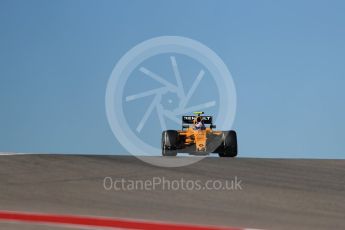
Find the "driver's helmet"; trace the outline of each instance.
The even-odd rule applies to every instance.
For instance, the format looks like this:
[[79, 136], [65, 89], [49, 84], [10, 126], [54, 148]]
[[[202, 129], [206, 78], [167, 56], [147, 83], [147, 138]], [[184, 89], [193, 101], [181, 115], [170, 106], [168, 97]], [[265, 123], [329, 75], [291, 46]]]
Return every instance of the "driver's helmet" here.
[[195, 126], [194, 129], [197, 130], [201, 129], [201, 130], [205, 129], [205, 126], [203, 121], [201, 117], [199, 115], [196, 120]]

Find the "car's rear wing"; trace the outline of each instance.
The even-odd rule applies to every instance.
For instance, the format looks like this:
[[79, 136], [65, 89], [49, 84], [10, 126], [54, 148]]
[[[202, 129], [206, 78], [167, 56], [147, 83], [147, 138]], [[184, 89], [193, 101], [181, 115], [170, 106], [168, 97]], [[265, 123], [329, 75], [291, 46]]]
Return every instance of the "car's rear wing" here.
[[[194, 120], [196, 116], [182, 116], [182, 124], [193, 124], [193, 120]], [[204, 124], [208, 124], [212, 125], [212, 123], [213, 117], [211, 116], [200, 116], [202, 119], [204, 123]]]

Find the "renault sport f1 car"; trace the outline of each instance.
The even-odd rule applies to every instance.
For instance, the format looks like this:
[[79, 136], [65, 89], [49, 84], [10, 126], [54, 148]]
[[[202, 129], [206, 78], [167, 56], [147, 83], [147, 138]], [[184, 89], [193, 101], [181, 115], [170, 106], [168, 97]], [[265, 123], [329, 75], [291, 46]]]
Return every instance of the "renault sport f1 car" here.
[[161, 144], [163, 156], [175, 156], [179, 153], [188, 153], [192, 155], [207, 155], [211, 153], [218, 153], [220, 157], [233, 157], [237, 156], [237, 135], [234, 130], [224, 131], [219, 131], [213, 130], [217, 127], [212, 122], [214, 117], [210, 116], [202, 116], [203, 112], [194, 112], [195, 116], [182, 116], [182, 130], [166, 130], [162, 132], [162, 137]]

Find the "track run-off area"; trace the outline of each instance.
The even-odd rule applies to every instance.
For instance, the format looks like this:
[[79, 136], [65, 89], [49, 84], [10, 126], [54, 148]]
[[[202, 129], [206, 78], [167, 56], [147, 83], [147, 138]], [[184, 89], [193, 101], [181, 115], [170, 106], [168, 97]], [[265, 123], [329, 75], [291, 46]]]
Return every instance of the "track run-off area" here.
[[248, 228], [267, 229], [345, 229], [345, 160], [292, 159], [224, 158], [209, 157], [189, 166], [174, 168], [157, 167], [143, 162], [132, 156], [110, 156], [31, 154], [5, 154], [0, 155], [0, 229], [16, 230], [21, 229], [77, 229], [88, 229], [108, 227], [139, 229], [241, 229]]

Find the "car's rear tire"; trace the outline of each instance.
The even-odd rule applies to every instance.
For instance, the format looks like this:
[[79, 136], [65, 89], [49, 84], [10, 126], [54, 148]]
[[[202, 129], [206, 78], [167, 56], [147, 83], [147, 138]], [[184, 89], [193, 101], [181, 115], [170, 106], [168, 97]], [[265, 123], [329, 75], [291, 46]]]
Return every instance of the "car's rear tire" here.
[[177, 131], [175, 130], [167, 130], [162, 132], [162, 140], [161, 144], [162, 150], [162, 156], [175, 156], [177, 155], [177, 151], [178, 139], [179, 135]]
[[236, 157], [238, 153], [237, 139], [237, 135], [235, 131], [233, 130], [229, 131], [224, 131], [222, 135], [222, 145], [219, 152], [219, 157]]

